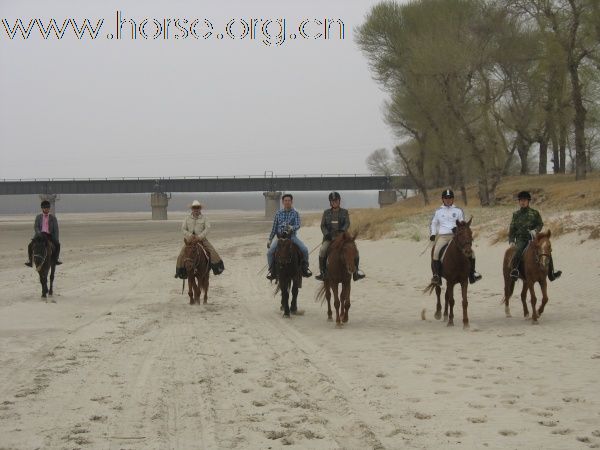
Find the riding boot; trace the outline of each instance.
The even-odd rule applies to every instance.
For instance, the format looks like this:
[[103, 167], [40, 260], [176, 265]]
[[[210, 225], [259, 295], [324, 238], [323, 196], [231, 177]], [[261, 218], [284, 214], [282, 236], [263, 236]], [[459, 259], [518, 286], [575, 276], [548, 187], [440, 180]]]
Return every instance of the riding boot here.
[[304, 260], [303, 259], [301, 268], [302, 270], [302, 275], [307, 278], [312, 276], [312, 273], [309, 268], [309, 264], [308, 261]]
[[325, 277], [326, 267], [326, 258], [322, 257], [319, 257], [319, 267], [320, 273], [314, 277], [316, 280], [323, 281], [324, 277]]
[[441, 276], [442, 269], [442, 265], [441, 261], [437, 260], [432, 260], [431, 266], [433, 275], [431, 282], [433, 284], [437, 286], [441, 286], [442, 285]]
[[222, 273], [224, 270], [224, 265], [222, 261], [222, 260], [217, 263], [211, 264], [211, 266], [214, 275], [218, 275]]
[[55, 249], [54, 248], [55, 253], [54, 256], [55, 264], [57, 265], [61, 265], [62, 263], [63, 262], [59, 261], [60, 251], [60, 243], [56, 241], [53, 241]]
[[187, 278], [187, 272], [185, 267], [180, 267], [176, 269], [176, 278], [185, 279]]
[[549, 281], [553, 281], [557, 279], [562, 275], [562, 271], [554, 271], [553, 259], [550, 255], [549, 265], [548, 276]]
[[475, 269], [475, 258], [470, 258], [471, 265], [469, 277], [469, 282], [472, 284], [482, 279], [482, 277]]
[[31, 241], [28, 245], [28, 262], [25, 263], [26, 266], [31, 267], [32, 267], [32, 243]]
[[519, 271], [520, 259], [515, 254], [511, 262], [511, 268], [510, 277], [516, 280], [518, 279], [520, 275]]
[[355, 259], [355, 264], [356, 270], [353, 274], [353, 281], [357, 281], [364, 278], [366, 276], [363, 271], [359, 269], [359, 259], [358, 255]]
[[272, 280], [276, 279], [276, 277], [274, 265], [273, 265], [269, 267], [268, 272], [266, 277], [267, 279], [272, 281]]

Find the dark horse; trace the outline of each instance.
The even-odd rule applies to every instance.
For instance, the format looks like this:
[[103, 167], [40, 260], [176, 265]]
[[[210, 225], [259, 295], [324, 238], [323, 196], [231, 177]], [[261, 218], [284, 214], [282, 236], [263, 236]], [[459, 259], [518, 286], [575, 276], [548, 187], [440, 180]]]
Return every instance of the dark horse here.
[[[187, 273], [188, 289], [188, 293], [191, 305], [196, 304], [200, 304], [200, 297], [203, 290], [204, 292], [203, 304], [207, 304], [207, 299], [209, 284], [210, 269], [209, 256], [199, 241], [193, 241], [189, 243], [186, 242], [183, 261]], [[185, 279], [182, 284], [185, 286]]]
[[[277, 287], [275, 293], [281, 292], [281, 308], [284, 317], [290, 317], [290, 314], [294, 314], [298, 313], [297, 304], [298, 289], [302, 287], [302, 279], [301, 264], [302, 256], [299, 248], [293, 242], [293, 241], [285, 236], [278, 238], [277, 248], [274, 256], [274, 260]], [[291, 306], [289, 303], [290, 287], [291, 289], [292, 297]]]
[[[329, 245], [327, 260], [327, 270], [323, 281], [323, 285], [317, 294], [317, 299], [326, 298], [328, 306], [328, 320], [333, 321], [330, 298], [333, 290], [334, 304], [336, 311], [336, 326], [340, 326], [344, 323], [348, 322], [349, 318], [351, 282], [352, 276], [356, 269], [356, 263], [358, 252], [355, 241], [357, 234], [351, 235], [347, 232], [343, 232]], [[341, 294], [338, 295], [338, 286], [341, 282]]]
[[[545, 306], [548, 301], [547, 288], [547, 279], [550, 259], [552, 252], [550, 239], [551, 231], [537, 234], [524, 251], [519, 271], [520, 277], [523, 281], [523, 285], [521, 293], [521, 299], [525, 318], [529, 317], [529, 313], [526, 301], [527, 290], [530, 291], [532, 314], [532, 323], [537, 325], [537, 319], [543, 313]], [[515, 252], [515, 247], [510, 246], [505, 253], [503, 263], [504, 287], [504, 295], [503, 302], [505, 306], [506, 317], [511, 317], [509, 305], [509, 300], [513, 293], [516, 280], [510, 277], [511, 267], [511, 262]], [[536, 302], [537, 300], [534, 288], [536, 281], [540, 285], [542, 293], [542, 303], [538, 311], [536, 309]]]
[[[442, 263], [442, 272], [441, 276], [446, 279], [447, 284], [445, 294], [444, 319], [448, 318], [448, 326], [454, 326], [454, 314], [453, 310], [455, 301], [453, 292], [455, 284], [460, 284], [462, 293], [463, 324], [463, 328], [469, 328], [469, 322], [467, 310], [468, 306], [467, 293], [468, 281], [471, 265], [470, 259], [473, 254], [472, 247], [473, 239], [471, 227], [472, 218], [467, 222], [456, 220], [456, 227], [453, 238], [446, 248]], [[437, 300], [435, 318], [439, 320], [441, 317], [441, 304], [440, 299], [441, 287], [432, 283], [427, 286], [423, 292], [430, 293], [435, 289]], [[448, 317], [448, 308], [450, 312]]]
[[[32, 258], [33, 266], [39, 275], [40, 282], [42, 286], [42, 298], [47, 298], [47, 295], [53, 296], [53, 285], [56, 263], [54, 256], [54, 246], [50, 239], [41, 234], [36, 234], [32, 240]], [[48, 288], [48, 274], [50, 271], [50, 284]]]

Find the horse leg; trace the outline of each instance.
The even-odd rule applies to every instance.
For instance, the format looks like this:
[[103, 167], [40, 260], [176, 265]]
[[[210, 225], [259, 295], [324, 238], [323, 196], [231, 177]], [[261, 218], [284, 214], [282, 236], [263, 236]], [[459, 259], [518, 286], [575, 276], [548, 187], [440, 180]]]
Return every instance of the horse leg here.
[[188, 288], [189, 304], [192, 305], [194, 304], [194, 284], [193, 286], [194, 280], [194, 276], [188, 272]]
[[331, 305], [331, 290], [329, 285], [327, 281], [325, 281], [326, 285], [325, 296], [326, 297], [328, 310], [327, 311], [328, 319], [326, 320], [330, 321], [333, 321]]
[[296, 313], [297, 311], [297, 301], [298, 293], [299, 289], [298, 288], [297, 281], [295, 280], [293, 281], [292, 290], [292, 299], [290, 308], [290, 312], [292, 313]]
[[208, 293], [209, 283], [209, 277], [208, 273], [205, 277], [203, 285], [204, 291], [203, 303], [206, 304], [207, 304]]
[[341, 326], [340, 309], [340, 301], [338, 293], [338, 284], [334, 283], [332, 287], [334, 298], [334, 306], [336, 310], [336, 326]]
[[447, 283], [446, 288], [446, 290], [444, 296], [445, 300], [443, 318], [444, 316], [444, 321], [447, 322], [448, 321], [449, 303], [449, 287]]
[[527, 305], [526, 299], [528, 287], [527, 283], [524, 279], [521, 294], [521, 299], [523, 307], [524, 318], [528, 318], [529, 316], [529, 311]]
[[540, 283], [541, 288], [542, 292], [542, 303], [538, 311], [538, 316], [541, 316], [544, 310], [545, 306], [548, 301], [547, 288], [547, 282], [545, 277]]
[[342, 291], [341, 295], [344, 307], [343, 311], [342, 322], [347, 323], [349, 319], [349, 310], [351, 305], [350, 302], [350, 298], [351, 284], [349, 279], [347, 283], [342, 283]]
[[532, 313], [532, 324], [537, 324], [538, 322], [537, 323], [538, 316], [536, 306], [537, 298], [535, 293], [534, 282], [531, 282], [527, 284], [529, 284], [529, 288], [531, 299], [530, 298], [531, 303]]
[[441, 287], [437, 286], [436, 285], [435, 290], [437, 299], [436, 310], [434, 317], [438, 320], [440, 319], [442, 315], [441, 308], [441, 302], [440, 298], [441, 294]]
[[50, 271], [50, 284], [48, 294], [51, 296], [53, 296], [53, 284], [55, 272], [55, 267], [57, 266], [53, 263], [51, 266]]
[[288, 318], [290, 317], [289, 298], [289, 288], [290, 287], [286, 286], [281, 288], [282, 296], [283, 316]]
[[454, 326], [454, 321], [453, 323], [454, 315], [453, 309], [454, 307], [454, 303], [455, 303], [453, 295], [454, 283], [450, 284], [451, 283], [447, 283], [446, 296], [446, 307], [449, 307], [449, 313], [447, 326]]
[[468, 306], [467, 293], [468, 285], [467, 281], [463, 281], [462, 283], [461, 281], [462, 300], [463, 316], [463, 329], [469, 329]]
[[39, 272], [39, 277], [42, 288], [42, 298], [47, 298], [47, 294], [48, 290], [47, 285], [47, 274], [46, 272], [45, 274], [43, 270]]
[[511, 279], [507, 268], [504, 268], [504, 297], [503, 301], [505, 305], [505, 316], [508, 318], [512, 317], [510, 310], [509, 301], [511, 297], [514, 290], [514, 280]]
[[194, 279], [194, 303], [196, 304], [200, 304], [201, 288], [201, 284], [200, 275], [198, 274], [197, 273]]

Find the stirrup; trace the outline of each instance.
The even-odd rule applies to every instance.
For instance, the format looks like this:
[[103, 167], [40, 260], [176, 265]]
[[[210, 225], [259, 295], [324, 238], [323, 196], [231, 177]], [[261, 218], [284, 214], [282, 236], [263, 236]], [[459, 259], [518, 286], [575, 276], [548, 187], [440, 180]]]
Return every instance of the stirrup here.
[[32, 267], [32, 262], [28, 261], [29, 262], [27, 262], [23, 264], [29, 267]]
[[431, 284], [433, 284], [437, 286], [441, 286], [442, 284], [441, 277], [438, 275], [436, 274], [432, 276]]
[[516, 279], [518, 279], [520, 274], [519, 273], [518, 269], [512, 269], [512, 271], [510, 273], [510, 277]]
[[309, 268], [307, 266], [305, 270], [303, 268], [302, 273], [303, 277], [309, 278], [310, 277], [313, 275]]
[[325, 276], [322, 272], [320, 273], [319, 274], [315, 276], [315, 279], [319, 281], [323, 281]]
[[275, 279], [276, 278], [275, 275], [274, 275], [270, 272], [268, 272], [266, 276], [267, 279], [271, 281]]
[[55, 263], [55, 265], [61, 265], [64, 263], [62, 261], [58, 261], [58, 259]]

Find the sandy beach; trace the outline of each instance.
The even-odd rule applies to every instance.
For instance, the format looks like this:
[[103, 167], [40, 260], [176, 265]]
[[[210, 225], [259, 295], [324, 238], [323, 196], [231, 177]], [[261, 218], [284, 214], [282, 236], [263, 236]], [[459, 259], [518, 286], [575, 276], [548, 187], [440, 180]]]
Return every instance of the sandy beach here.
[[[502, 296], [501, 263], [505, 245], [490, 245], [490, 236], [479, 231], [475, 245], [482, 281], [469, 287], [470, 330], [462, 330], [460, 305], [455, 309], [457, 326], [451, 328], [433, 318], [436, 297], [421, 294], [431, 277], [427, 255], [419, 256], [427, 241], [394, 237], [377, 241], [358, 240], [365, 280], [353, 284], [349, 323], [340, 329], [326, 319], [326, 306], [314, 301], [319, 282], [306, 279], [298, 300], [304, 315], [282, 319], [274, 289], [259, 271], [265, 264], [266, 240], [271, 224], [257, 213], [208, 214], [213, 226], [209, 238], [225, 260], [225, 274], [211, 278], [208, 305], [190, 306], [180, 280], [173, 279], [174, 261], [180, 247], [180, 217], [173, 213], [168, 221], [147, 221], [147, 214], [60, 215], [63, 266], [56, 271], [54, 304], [42, 301], [36, 273], [23, 265], [32, 231], [33, 216], [0, 216], [0, 449], [265, 449], [272, 448], [333, 449], [402, 448], [571, 449], [600, 447], [600, 242], [572, 232], [553, 240], [554, 259], [564, 276], [549, 286], [549, 302], [538, 326], [524, 319], [517, 294], [511, 299], [512, 318], [505, 318]], [[320, 243], [320, 229], [311, 226], [302, 228], [300, 236], [311, 250]], [[317, 254], [311, 254], [311, 268], [317, 272]]]

